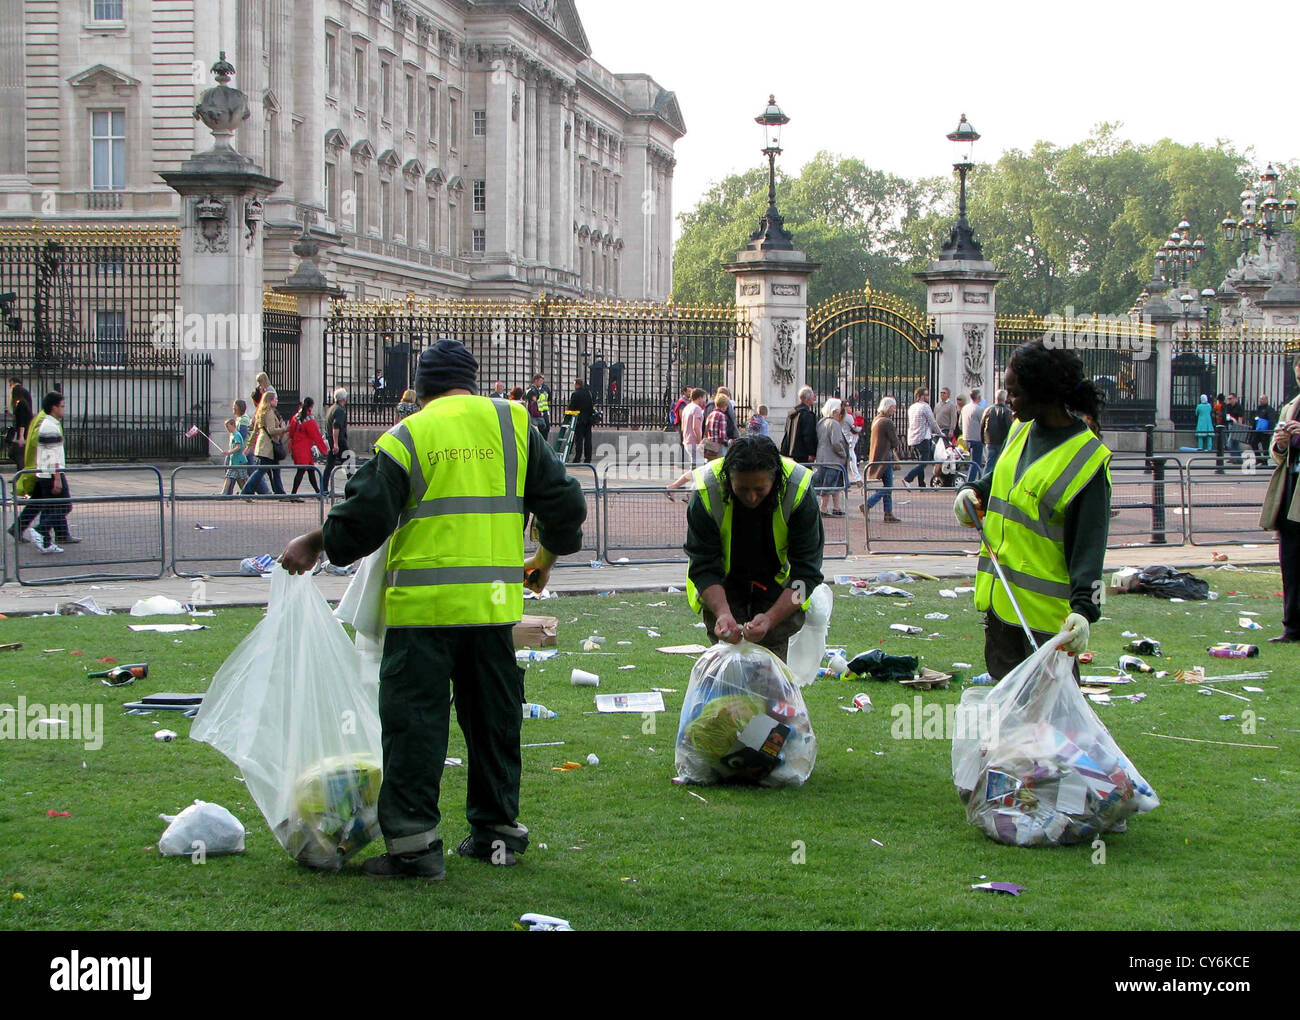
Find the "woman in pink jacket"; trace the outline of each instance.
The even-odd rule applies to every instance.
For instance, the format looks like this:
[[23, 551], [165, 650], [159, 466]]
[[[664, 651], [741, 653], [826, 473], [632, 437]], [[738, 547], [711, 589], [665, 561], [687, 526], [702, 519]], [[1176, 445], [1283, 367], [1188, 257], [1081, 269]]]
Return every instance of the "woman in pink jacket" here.
[[289, 422], [290, 451], [294, 463], [299, 466], [292, 487], [292, 493], [297, 493], [304, 474], [311, 485], [313, 491], [319, 492], [314, 466], [315, 462], [315, 454], [313, 450], [323, 452], [328, 447], [312, 415], [315, 400], [307, 396]]

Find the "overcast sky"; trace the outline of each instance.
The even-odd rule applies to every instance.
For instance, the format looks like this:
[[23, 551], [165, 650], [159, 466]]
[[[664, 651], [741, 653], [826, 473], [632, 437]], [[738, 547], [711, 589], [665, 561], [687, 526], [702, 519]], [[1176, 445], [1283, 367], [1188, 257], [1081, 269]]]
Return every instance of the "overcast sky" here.
[[[660, 0], [647, 4], [619, 0], [576, 0], [595, 58], [614, 73], [645, 72], [676, 94], [689, 132], [676, 145], [674, 212], [691, 209], [713, 181], [762, 162], [760, 128], [753, 123], [772, 91], [791, 121], [783, 131], [781, 166], [792, 175], [822, 148], [909, 178], [943, 173], [953, 160], [946, 137], [964, 111], [983, 139], [975, 147], [976, 162], [991, 162], [1009, 148], [1027, 149], [1040, 138], [1065, 146], [1085, 138], [1100, 121], [1122, 122], [1121, 136], [1143, 144], [1167, 137], [1185, 144], [1229, 141], [1262, 161], [1293, 162], [1300, 154], [1296, 101], [1287, 68], [1297, 24], [1294, 9], [1279, 5], [1094, 0], [1087, 4], [1054, 4], [1016, 0], [895, 2], [815, 0]], [[1274, 53], [1271, 91], [1259, 83], [1271, 79], [1252, 70], [1242, 45], [1250, 42], [1255, 53]], [[1224, 195], [1224, 210], [1236, 209], [1236, 195]], [[1254, 19], [1266, 11], [1275, 30]]]

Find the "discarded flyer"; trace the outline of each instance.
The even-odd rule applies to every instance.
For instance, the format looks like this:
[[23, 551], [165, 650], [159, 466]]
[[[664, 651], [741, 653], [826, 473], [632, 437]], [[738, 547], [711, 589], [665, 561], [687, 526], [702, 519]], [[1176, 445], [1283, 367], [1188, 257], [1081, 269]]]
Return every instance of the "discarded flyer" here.
[[655, 649], [661, 653], [674, 654], [700, 655], [709, 650], [706, 646], [695, 644], [686, 644], [688, 645], [666, 646]]
[[662, 694], [655, 692], [642, 692], [638, 693], [596, 695], [595, 700], [597, 711], [601, 713], [630, 713], [663, 712], [665, 708]]
[[902, 633], [911, 635], [920, 634], [924, 632], [921, 627], [898, 623], [890, 624], [889, 629]]
[[99, 606], [93, 596], [86, 596], [75, 601], [65, 602], [58, 605], [56, 610], [59, 615], [94, 615], [103, 616], [112, 615], [111, 611], [106, 610]]
[[983, 882], [985, 883], [973, 884], [969, 887], [973, 890], [979, 890], [1002, 893], [1017, 896], [1027, 888], [1012, 883], [1002, 882]]
[[147, 625], [129, 625], [129, 629], [136, 632], [149, 631], [164, 633], [209, 629], [207, 625], [195, 624], [149, 624]]
[[866, 596], [889, 596], [907, 598], [915, 598], [912, 593], [902, 589], [888, 585], [881, 585], [869, 587], [854, 587], [850, 594]]

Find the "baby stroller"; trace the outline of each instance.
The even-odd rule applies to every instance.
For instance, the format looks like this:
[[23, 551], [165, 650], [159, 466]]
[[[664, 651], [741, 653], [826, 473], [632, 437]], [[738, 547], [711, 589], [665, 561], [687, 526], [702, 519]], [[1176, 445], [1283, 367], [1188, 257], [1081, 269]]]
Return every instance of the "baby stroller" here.
[[965, 483], [970, 473], [970, 455], [961, 444], [950, 444], [941, 438], [936, 440], [933, 456], [935, 463], [931, 472], [930, 487], [952, 487]]

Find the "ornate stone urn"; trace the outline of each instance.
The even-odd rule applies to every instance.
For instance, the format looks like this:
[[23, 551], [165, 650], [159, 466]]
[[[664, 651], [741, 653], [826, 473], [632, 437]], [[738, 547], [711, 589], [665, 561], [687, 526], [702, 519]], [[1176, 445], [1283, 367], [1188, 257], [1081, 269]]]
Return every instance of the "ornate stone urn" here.
[[235, 73], [235, 68], [225, 59], [225, 52], [221, 50], [219, 60], [210, 68], [219, 84], [203, 92], [194, 112], [194, 118], [200, 120], [212, 131], [214, 138], [213, 153], [236, 153], [230, 141], [236, 129], [250, 116], [247, 99], [244, 93], [228, 84]]

